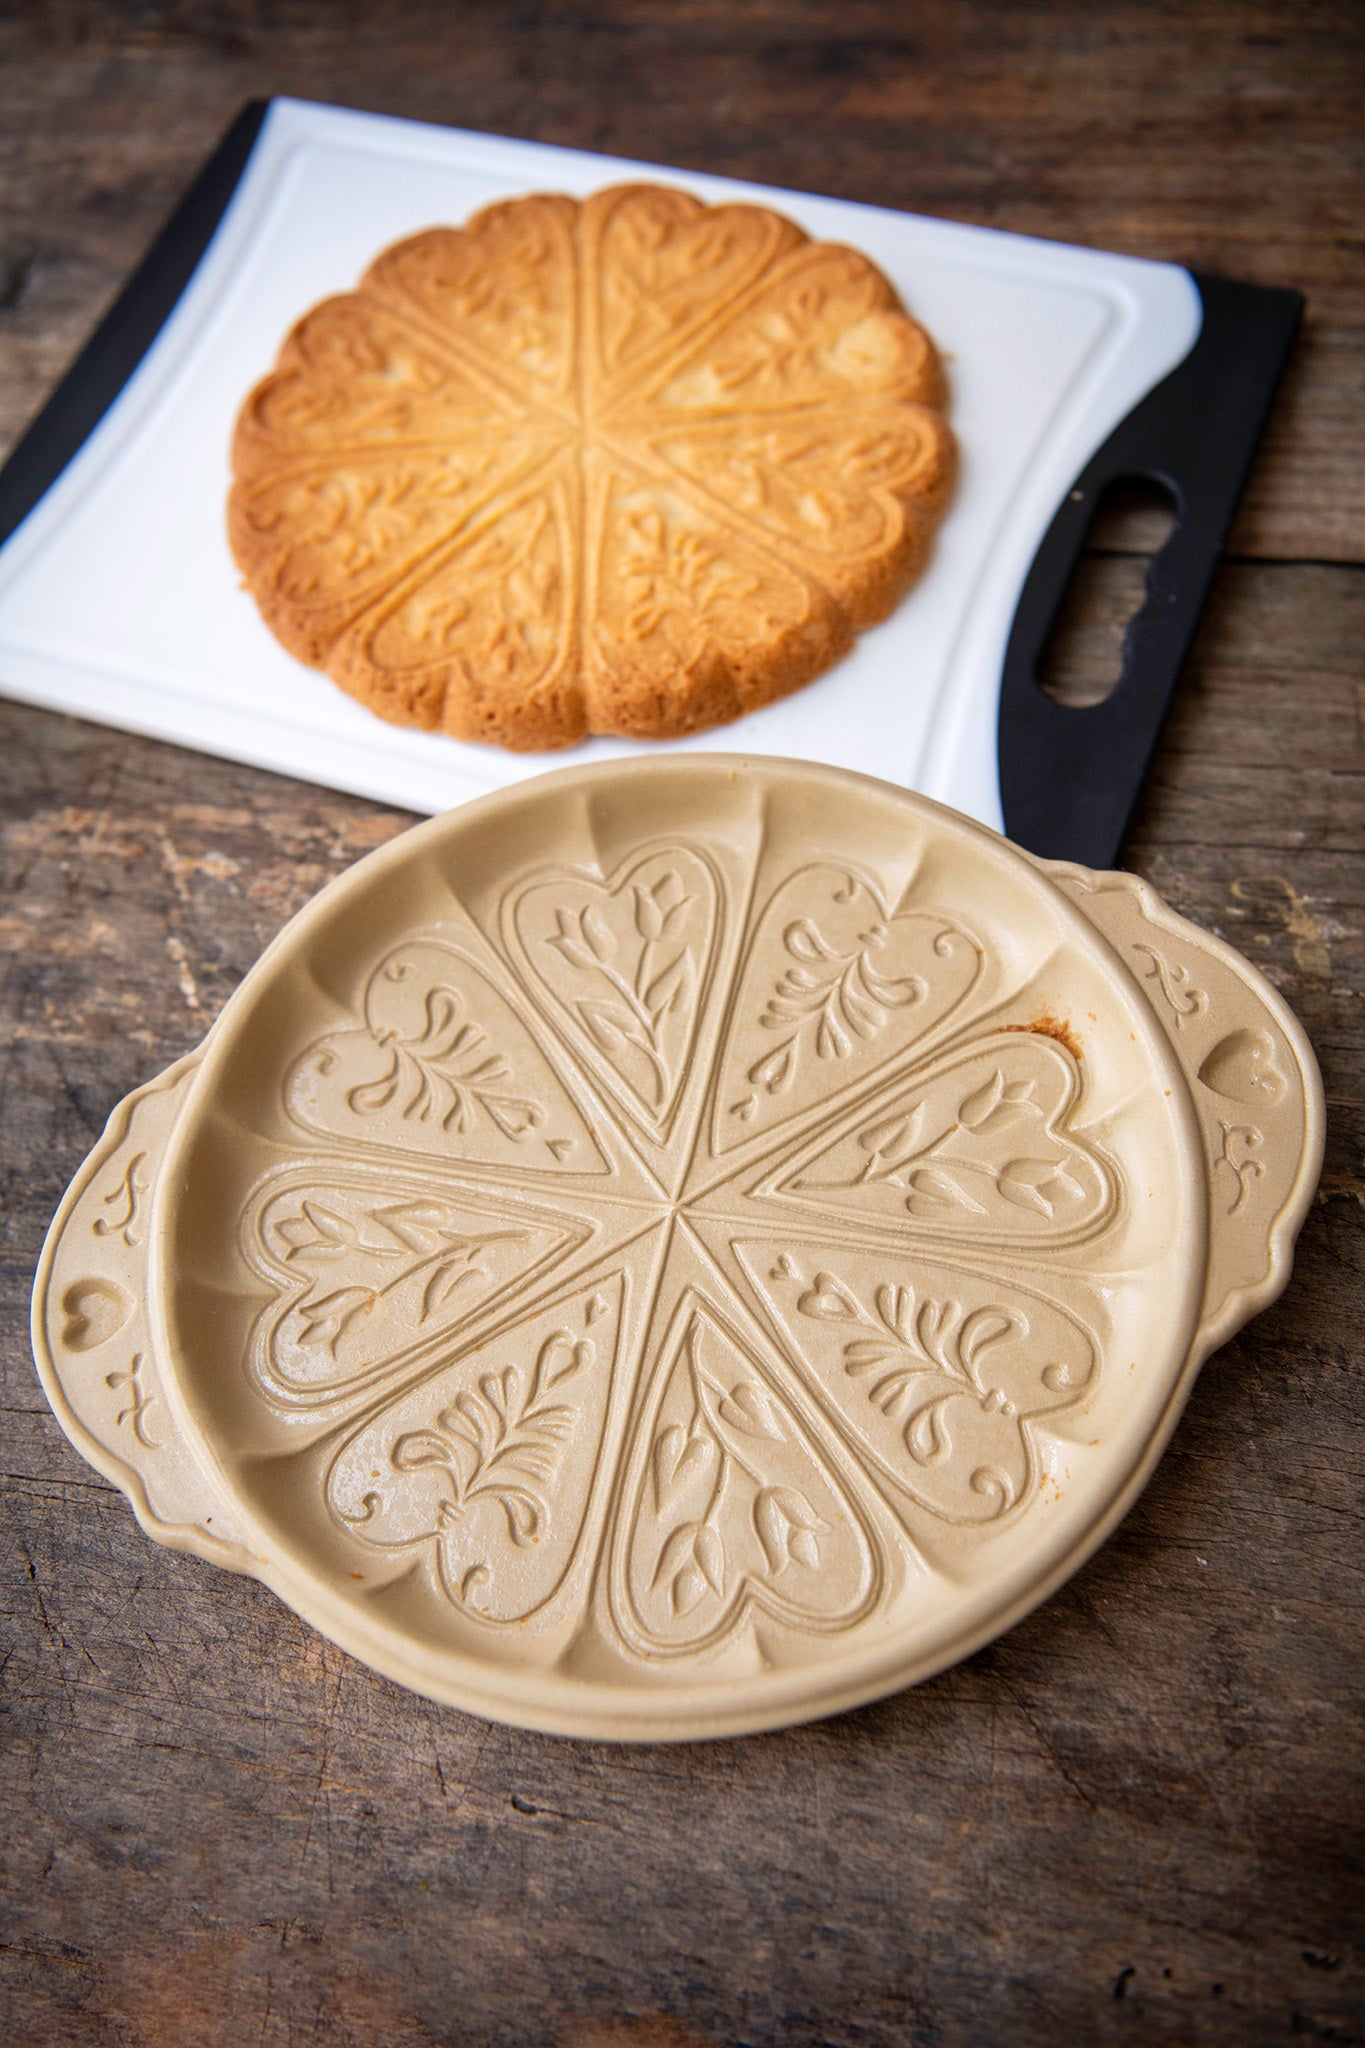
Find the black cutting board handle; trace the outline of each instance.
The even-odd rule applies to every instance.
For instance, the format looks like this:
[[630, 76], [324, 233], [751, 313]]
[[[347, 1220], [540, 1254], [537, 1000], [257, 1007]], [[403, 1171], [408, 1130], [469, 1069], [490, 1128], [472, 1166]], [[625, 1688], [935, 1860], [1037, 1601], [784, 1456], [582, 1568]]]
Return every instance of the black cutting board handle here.
[[[1178, 677], [1190, 645], [1271, 403], [1303, 312], [1301, 294], [1194, 274], [1203, 303], [1202, 329], [1190, 353], [1123, 421], [1077, 478], [1038, 549], [1016, 610], [1003, 668], [998, 733], [1000, 783], [1006, 835], [1036, 855], [1114, 867]], [[1145, 600], [1126, 631], [1120, 680], [1104, 702], [1085, 708], [1062, 706], [1047, 694], [1038, 680], [1040, 660], [1104, 492], [1129, 480], [1163, 485], [1175, 503], [1175, 522], [1148, 575]]]
[[214, 234], [236, 190], [269, 107], [267, 101], [256, 100], [244, 106], [60, 384], [15, 447], [0, 473], [0, 545], [7, 539], [50, 488], [123, 390], [173, 311]]

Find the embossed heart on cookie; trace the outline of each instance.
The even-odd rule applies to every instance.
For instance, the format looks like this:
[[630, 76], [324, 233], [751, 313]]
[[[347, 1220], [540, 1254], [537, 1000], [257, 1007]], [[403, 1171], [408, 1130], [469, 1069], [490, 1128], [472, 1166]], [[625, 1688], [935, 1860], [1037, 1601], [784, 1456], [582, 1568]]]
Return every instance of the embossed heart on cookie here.
[[657, 362], [661, 350], [673, 361], [680, 347], [715, 321], [717, 309], [735, 304], [777, 260], [805, 243], [799, 229], [770, 210], [742, 205], [707, 207], [686, 192], [638, 184], [597, 194], [583, 209], [582, 226], [586, 272], [595, 285], [588, 304], [596, 342], [593, 366], [605, 392], [619, 391]]

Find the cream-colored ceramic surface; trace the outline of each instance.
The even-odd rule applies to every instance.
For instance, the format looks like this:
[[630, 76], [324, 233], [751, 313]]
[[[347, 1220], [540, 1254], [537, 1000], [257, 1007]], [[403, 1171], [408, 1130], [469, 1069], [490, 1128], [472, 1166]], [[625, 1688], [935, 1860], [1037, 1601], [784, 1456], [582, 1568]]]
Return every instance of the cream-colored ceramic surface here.
[[[802, 764], [683, 756], [552, 775], [435, 820], [365, 860], [297, 918], [241, 986], [200, 1056], [125, 1105], [56, 1223], [34, 1307], [54, 1406], [84, 1452], [134, 1494], [159, 1476], [135, 1429], [92, 1401], [76, 1285], [105, 1280], [151, 1325], [139, 1343], [183, 1470], [173, 1539], [195, 1549], [230, 1514], [244, 1563], [332, 1638], [392, 1677], [473, 1711], [563, 1733], [660, 1739], [739, 1732], [835, 1710], [930, 1674], [1007, 1626], [1070, 1573], [1130, 1503], [1159, 1454], [1205, 1350], [1282, 1286], [1321, 1144], [1320, 1088], [1303, 1035], [1258, 976], [1127, 878], [1042, 869], [992, 834], [898, 789]], [[149, 1271], [90, 1255], [91, 1203], [127, 1184], [136, 1147], [153, 1201]]]
[[254, 1568], [229, 1507], [211, 1491], [167, 1408], [162, 1371], [147, 1328], [146, 1285], [151, 1198], [166, 1140], [200, 1060], [196, 1052], [119, 1104], [57, 1211], [39, 1264], [33, 1293], [32, 1334], [35, 1358], [45, 1392], [68, 1437], [94, 1467], [126, 1492], [145, 1531], [157, 1540], [235, 1570]]
[[1318, 1183], [1325, 1136], [1325, 1114], [1317, 1062], [1303, 1028], [1279, 994], [1234, 948], [1173, 913], [1151, 887], [1132, 875], [1095, 873], [1058, 862], [1044, 867], [1110, 940], [1131, 971], [1140, 978], [1182, 1066], [1204, 1139], [1208, 1181], [1210, 1254], [1198, 1346], [1201, 1359], [1280, 1293], [1289, 1277], [1293, 1245]]

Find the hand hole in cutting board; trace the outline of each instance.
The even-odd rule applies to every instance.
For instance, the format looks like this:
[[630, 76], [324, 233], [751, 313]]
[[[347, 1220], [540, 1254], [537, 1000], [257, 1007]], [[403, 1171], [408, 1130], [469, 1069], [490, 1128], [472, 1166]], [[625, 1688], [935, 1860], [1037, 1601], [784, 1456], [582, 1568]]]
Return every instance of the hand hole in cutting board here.
[[1144, 605], [1151, 567], [1168, 541], [1176, 519], [1175, 499], [1167, 488], [1151, 479], [1123, 479], [1109, 484], [1101, 495], [1082, 552], [1077, 560], [1038, 663], [1038, 680], [1052, 700], [1073, 709], [1088, 708], [1106, 701], [1121, 679], [1127, 630]]

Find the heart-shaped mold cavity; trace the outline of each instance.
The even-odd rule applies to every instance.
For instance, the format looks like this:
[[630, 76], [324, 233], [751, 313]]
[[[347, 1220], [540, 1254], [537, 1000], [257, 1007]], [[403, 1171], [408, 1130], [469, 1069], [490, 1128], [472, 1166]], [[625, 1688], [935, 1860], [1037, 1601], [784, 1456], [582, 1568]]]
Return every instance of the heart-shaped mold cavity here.
[[1276, 1044], [1265, 1031], [1242, 1027], [1230, 1033], [1218, 1042], [1200, 1067], [1198, 1077], [1203, 1085], [1228, 1098], [1247, 1105], [1276, 1105], [1284, 1098], [1289, 1083], [1276, 1063]]
[[134, 1306], [131, 1296], [115, 1282], [100, 1277], [91, 1277], [72, 1283], [62, 1296], [63, 1325], [60, 1339], [66, 1349], [77, 1352], [92, 1351], [110, 1341], [128, 1321]]

